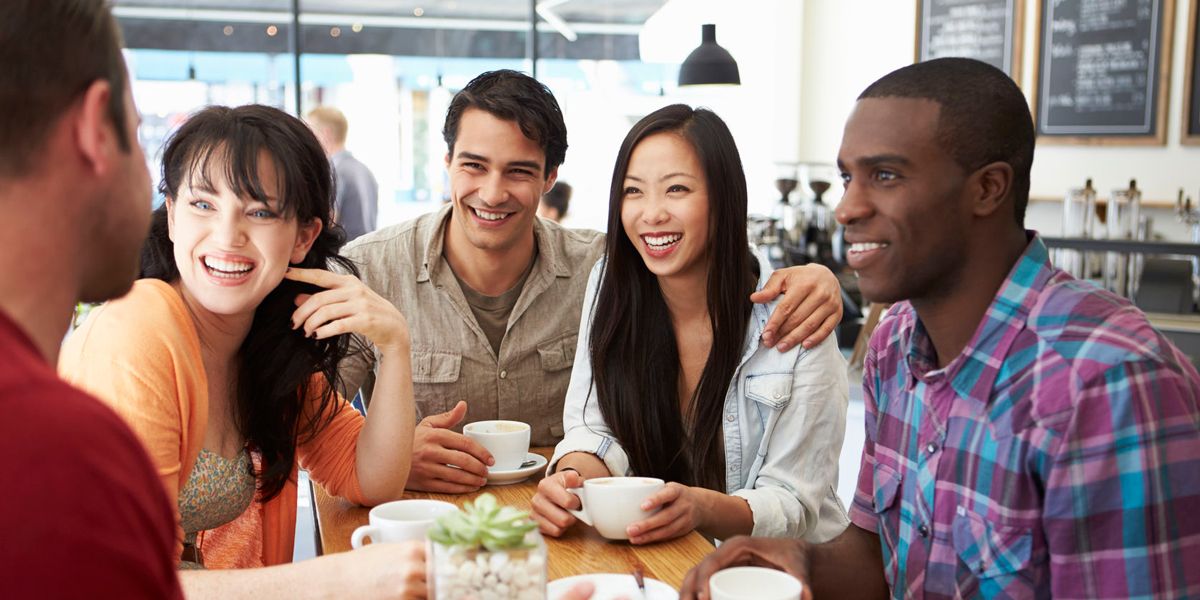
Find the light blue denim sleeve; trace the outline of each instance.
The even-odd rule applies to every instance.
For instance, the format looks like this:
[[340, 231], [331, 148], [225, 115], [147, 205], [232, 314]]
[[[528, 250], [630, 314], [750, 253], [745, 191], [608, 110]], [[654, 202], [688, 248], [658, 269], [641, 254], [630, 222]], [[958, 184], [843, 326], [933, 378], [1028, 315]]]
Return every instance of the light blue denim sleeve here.
[[598, 290], [603, 258], [592, 269], [587, 287], [580, 320], [578, 340], [572, 372], [565, 399], [563, 416], [564, 438], [556, 447], [552, 458], [547, 467], [547, 474], [554, 473], [558, 461], [567, 454], [574, 452], [583, 452], [595, 455], [605, 463], [611, 475], [625, 476], [630, 474], [629, 459], [625, 452], [617, 442], [601, 413], [593, 383], [589, 349], [594, 299]]
[[[801, 538], [816, 542], [826, 541], [841, 533], [849, 522], [836, 494], [839, 458], [845, 432], [848, 397], [847, 366], [832, 335], [815, 348], [801, 353], [794, 366], [791, 383], [791, 398], [782, 408], [768, 438], [762, 467], [745, 488], [731, 494], [745, 499], [750, 506], [754, 522], [752, 536]], [[753, 404], [752, 399], [742, 405]]]

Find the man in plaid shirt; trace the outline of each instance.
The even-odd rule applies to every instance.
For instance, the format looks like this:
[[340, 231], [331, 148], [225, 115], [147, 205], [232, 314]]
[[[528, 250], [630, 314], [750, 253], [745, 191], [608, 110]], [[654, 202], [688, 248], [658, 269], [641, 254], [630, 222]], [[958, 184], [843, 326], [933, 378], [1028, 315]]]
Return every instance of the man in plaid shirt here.
[[867, 435], [849, 529], [829, 544], [743, 538], [728, 543], [689, 574], [682, 597], [706, 593], [708, 574], [732, 564], [762, 564], [786, 570], [806, 580], [817, 597], [966, 598], [1179, 598], [1200, 596], [1200, 377], [1190, 362], [1126, 300], [1079, 281], [1051, 266], [1044, 242], [1023, 227], [1035, 133], [1023, 94], [1003, 72], [971, 59], [939, 59], [897, 70], [866, 88], [847, 124], [839, 157], [847, 191], [835, 214], [846, 227], [849, 266], [858, 273], [864, 297], [897, 303], [873, 335], [864, 368]]

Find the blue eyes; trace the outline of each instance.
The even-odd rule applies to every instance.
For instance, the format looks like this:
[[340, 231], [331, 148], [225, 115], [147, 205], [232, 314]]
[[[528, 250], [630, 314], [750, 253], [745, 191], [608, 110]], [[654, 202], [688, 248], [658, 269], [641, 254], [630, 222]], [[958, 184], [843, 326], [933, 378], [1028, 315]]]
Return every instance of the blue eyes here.
[[[278, 218], [278, 214], [268, 209], [255, 209], [246, 213], [252, 218], [265, 220]], [[211, 202], [204, 200], [193, 200], [188, 204], [198, 210], [207, 212], [215, 210], [215, 206]]]

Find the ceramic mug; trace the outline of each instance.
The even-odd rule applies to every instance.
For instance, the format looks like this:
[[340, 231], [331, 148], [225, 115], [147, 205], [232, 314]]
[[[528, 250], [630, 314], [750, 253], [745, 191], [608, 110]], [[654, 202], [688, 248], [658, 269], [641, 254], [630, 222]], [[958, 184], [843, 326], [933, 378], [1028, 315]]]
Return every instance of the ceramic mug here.
[[530, 425], [518, 421], [492, 420], [490, 421], [481, 421], [468, 424], [463, 428], [464, 435], [480, 444], [490, 452], [495, 460], [495, 464], [490, 467], [490, 471], [509, 471], [518, 469], [526, 460], [530, 443]]
[[369, 513], [369, 524], [357, 528], [352, 535], [351, 542], [352, 548], [361, 548], [365, 538], [370, 538], [372, 543], [390, 543], [424, 539], [427, 531], [434, 521], [441, 515], [458, 510], [456, 505], [446, 502], [433, 500], [416, 499], [412, 500], [402, 500], [385, 503], [372, 508]]
[[746, 566], [727, 568], [713, 574], [709, 580], [709, 595], [712, 600], [800, 600], [803, 589], [802, 583], [796, 578], [782, 571], [767, 568]]
[[641, 509], [641, 504], [649, 497], [665, 487], [664, 480], [644, 477], [604, 477], [585, 480], [582, 488], [571, 488], [567, 491], [579, 497], [582, 505], [581, 510], [568, 511], [585, 523], [594, 527], [603, 537], [613, 540], [627, 540], [629, 537], [626, 532], [627, 527], [648, 517], [659, 510], [647, 511]]

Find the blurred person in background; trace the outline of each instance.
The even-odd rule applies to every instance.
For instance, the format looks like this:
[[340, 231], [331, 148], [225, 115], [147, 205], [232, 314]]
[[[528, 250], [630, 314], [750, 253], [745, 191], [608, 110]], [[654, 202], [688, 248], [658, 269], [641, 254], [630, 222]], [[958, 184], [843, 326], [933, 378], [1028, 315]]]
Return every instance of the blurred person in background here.
[[378, 185], [376, 179], [367, 166], [352, 155], [345, 147], [349, 126], [345, 115], [335, 107], [321, 106], [309, 112], [306, 118], [334, 168], [336, 184], [336, 199], [334, 219], [346, 232], [347, 242], [376, 230], [378, 207]]
[[554, 187], [541, 198], [538, 210], [538, 216], [558, 223], [562, 222], [567, 213], [573, 189], [569, 184], [560, 180], [555, 183]]
[[135, 434], [110, 408], [58, 379], [53, 369], [76, 302], [101, 302], [127, 293], [136, 275], [138, 252], [149, 226], [151, 186], [137, 132], [140, 118], [132, 98], [117, 25], [102, 0], [6, 0], [0, 3], [0, 211], [0, 372], [0, 480], [10, 486], [0, 498], [0, 595], [16, 598], [78, 598], [99, 595], [124, 598], [181, 598], [181, 592], [171, 555], [174, 533], [171, 507], [147, 455]]

